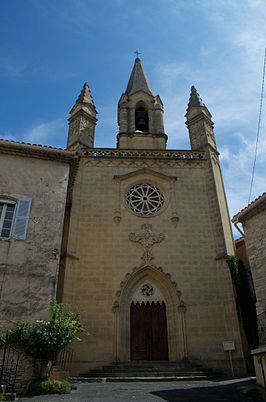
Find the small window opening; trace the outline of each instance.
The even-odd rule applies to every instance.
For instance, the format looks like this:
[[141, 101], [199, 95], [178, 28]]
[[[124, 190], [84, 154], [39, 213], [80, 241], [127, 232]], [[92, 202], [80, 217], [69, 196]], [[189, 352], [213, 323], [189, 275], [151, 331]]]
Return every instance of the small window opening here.
[[14, 215], [15, 207], [15, 203], [7, 202], [0, 201], [0, 237], [4, 237], [6, 238], [10, 237], [10, 234], [12, 226]]
[[149, 130], [149, 120], [148, 113], [144, 108], [140, 107], [135, 110], [135, 127], [137, 131], [148, 132]]

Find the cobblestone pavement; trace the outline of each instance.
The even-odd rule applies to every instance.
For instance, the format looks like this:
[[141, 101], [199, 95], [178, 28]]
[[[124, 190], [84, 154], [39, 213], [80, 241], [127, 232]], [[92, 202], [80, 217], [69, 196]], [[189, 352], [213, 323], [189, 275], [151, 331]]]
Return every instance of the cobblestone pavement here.
[[266, 401], [265, 394], [260, 389], [256, 387], [253, 379], [248, 378], [240, 380], [216, 381], [166, 382], [147, 382], [113, 383], [81, 383], [77, 384], [77, 390], [72, 391], [70, 395], [51, 395], [20, 398], [19, 402], [65, 402], [69, 401], [76, 402], [126, 402], [130, 401], [141, 402], [176, 402], [262, 402]]

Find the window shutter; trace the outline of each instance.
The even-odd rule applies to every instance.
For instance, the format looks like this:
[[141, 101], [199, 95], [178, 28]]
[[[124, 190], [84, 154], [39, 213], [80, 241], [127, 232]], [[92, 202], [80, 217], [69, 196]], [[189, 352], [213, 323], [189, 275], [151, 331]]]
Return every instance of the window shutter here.
[[13, 229], [12, 236], [17, 239], [21, 240], [25, 240], [26, 236], [29, 218], [32, 199], [28, 197], [25, 197], [18, 200], [15, 219]]

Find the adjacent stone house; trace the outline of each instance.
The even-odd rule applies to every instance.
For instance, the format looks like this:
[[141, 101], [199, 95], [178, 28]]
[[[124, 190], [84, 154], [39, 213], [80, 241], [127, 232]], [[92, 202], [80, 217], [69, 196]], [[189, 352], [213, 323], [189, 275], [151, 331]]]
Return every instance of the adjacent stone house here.
[[266, 367], [266, 192], [252, 202], [233, 217], [232, 221], [239, 230], [239, 223], [242, 224], [246, 251], [248, 257], [253, 279], [256, 296], [256, 304], [259, 340], [259, 347], [253, 350], [252, 349], [257, 380], [259, 384], [265, 387], [266, 385], [265, 379]]
[[0, 141], [0, 282], [0, 317], [1, 333], [18, 321], [48, 318], [50, 300], [56, 297], [60, 253], [70, 168], [73, 170], [75, 158], [73, 153], [54, 148], [4, 141]]
[[263, 193], [262, 195], [252, 202], [233, 217], [232, 222], [235, 224], [241, 223], [244, 231], [244, 238], [246, 250], [252, 274], [256, 296], [256, 305], [258, 321], [258, 328], [260, 344], [266, 344], [266, 193]]

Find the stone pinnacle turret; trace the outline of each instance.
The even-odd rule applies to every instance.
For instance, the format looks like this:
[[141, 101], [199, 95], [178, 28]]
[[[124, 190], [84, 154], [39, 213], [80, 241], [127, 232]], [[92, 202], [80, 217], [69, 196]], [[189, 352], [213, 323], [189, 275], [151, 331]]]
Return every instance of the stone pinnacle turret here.
[[192, 86], [189, 100], [188, 105], [185, 116], [187, 120], [186, 123], [189, 131], [191, 146], [193, 150], [203, 150], [209, 144], [216, 150], [215, 136], [214, 138], [212, 116], [208, 109], [201, 99], [199, 94], [194, 86]]
[[95, 126], [97, 121], [96, 116], [97, 113], [92, 96], [89, 86], [86, 81], [75, 103], [70, 112], [69, 125], [68, 142], [67, 146], [69, 150], [73, 150], [78, 151], [81, 149], [88, 147], [93, 147], [94, 141]]

